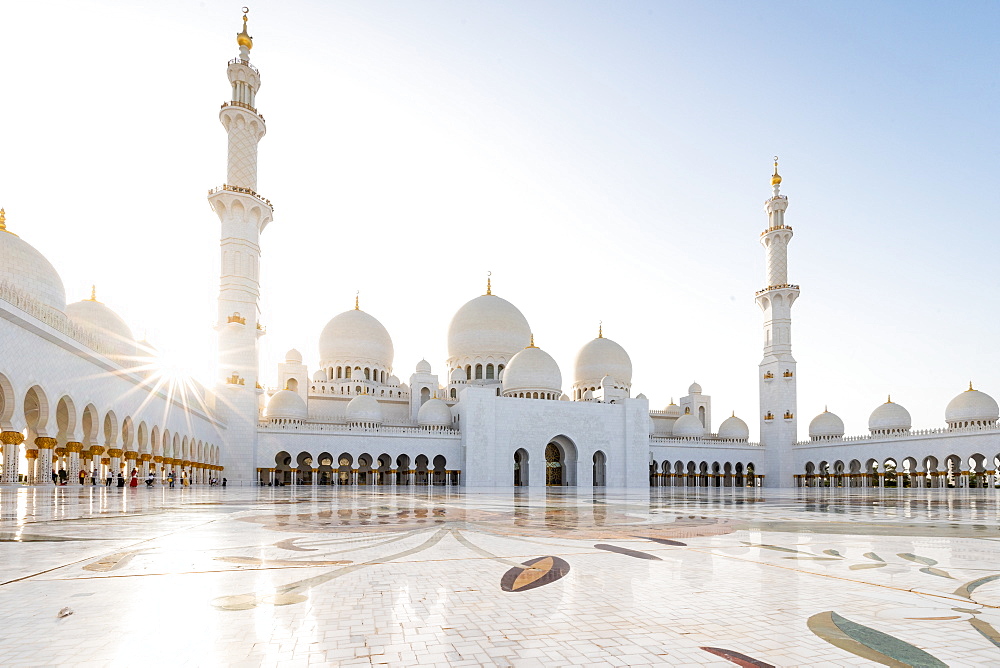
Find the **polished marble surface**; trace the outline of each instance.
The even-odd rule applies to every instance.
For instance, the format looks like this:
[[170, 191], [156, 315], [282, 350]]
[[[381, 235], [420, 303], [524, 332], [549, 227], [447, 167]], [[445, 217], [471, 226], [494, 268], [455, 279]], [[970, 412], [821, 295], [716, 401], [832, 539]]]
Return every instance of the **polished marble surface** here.
[[613, 490], [464, 491], [458, 488], [112, 488], [0, 487], [0, 629], [0, 665], [456, 665], [546, 666], [579, 665], [855, 666], [860, 665], [967, 666], [1000, 665], [1000, 490], [695, 490], [660, 488], [644, 492]]

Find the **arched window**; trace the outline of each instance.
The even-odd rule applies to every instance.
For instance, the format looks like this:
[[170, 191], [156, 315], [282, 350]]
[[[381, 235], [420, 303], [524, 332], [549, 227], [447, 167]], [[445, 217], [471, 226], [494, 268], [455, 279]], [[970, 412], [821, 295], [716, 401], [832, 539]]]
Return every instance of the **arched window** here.
[[352, 371], [351, 367], [346, 367], [345, 370], [345, 375], [344, 377], [349, 380], [352, 376]]
[[471, 365], [467, 365], [466, 368], [466, 377], [468, 380], [472, 380], [472, 369]]
[[287, 380], [286, 385], [286, 389], [296, 392], [298, 391], [298, 381], [293, 378]]
[[371, 369], [367, 367], [364, 370], [364, 375], [366, 380], [370, 380], [371, 378]]
[[497, 367], [497, 374], [499, 378], [499, 374], [504, 370], [505, 366], [504, 364], [499, 364]]
[[706, 413], [705, 408], [706, 407], [702, 406], [698, 408], [698, 415], [703, 427], [705, 426], [706, 418]]
[[487, 364], [486, 367], [486, 379], [494, 379], [494, 365], [492, 364]]
[[481, 364], [477, 364], [475, 368], [475, 379], [483, 379], [483, 365]]
[[450, 397], [453, 399], [457, 398], [457, 393], [456, 388], [451, 388], [450, 393]]

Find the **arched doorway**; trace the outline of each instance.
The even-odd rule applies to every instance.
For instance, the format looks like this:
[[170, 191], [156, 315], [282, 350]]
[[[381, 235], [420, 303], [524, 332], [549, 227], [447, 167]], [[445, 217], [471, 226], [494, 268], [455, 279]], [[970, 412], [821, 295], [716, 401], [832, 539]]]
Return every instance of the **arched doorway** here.
[[546, 465], [546, 486], [559, 486], [563, 485], [563, 470], [562, 453], [555, 443], [549, 443], [546, 447], [545, 453]]
[[606, 486], [606, 455], [601, 451], [597, 451], [593, 457], [593, 486]]
[[576, 486], [576, 448], [572, 441], [563, 435], [551, 440], [547, 445], [545, 450], [546, 486]]
[[524, 486], [528, 486], [529, 466], [528, 464], [529, 458], [527, 451], [523, 449], [518, 449], [514, 454], [513, 483], [515, 487]]

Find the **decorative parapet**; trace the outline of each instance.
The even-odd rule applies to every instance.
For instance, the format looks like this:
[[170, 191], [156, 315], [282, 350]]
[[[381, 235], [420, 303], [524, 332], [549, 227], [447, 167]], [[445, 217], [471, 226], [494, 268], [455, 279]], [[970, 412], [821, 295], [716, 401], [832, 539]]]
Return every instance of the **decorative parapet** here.
[[263, 115], [258, 112], [257, 109], [248, 104], [242, 102], [236, 101], [230, 101], [228, 102], [223, 102], [220, 109], [224, 109], [228, 107], [237, 107], [246, 109], [250, 111], [259, 117], [263, 121], [265, 120]]
[[745, 440], [729, 439], [707, 438], [678, 438], [650, 435], [649, 439], [650, 445], [671, 445], [695, 448], [701, 447], [726, 446], [752, 447], [757, 448], [763, 447], [762, 443]]
[[774, 419], [774, 414], [769, 411], [764, 417], [763, 419], [767, 421], [775, 420]]
[[774, 375], [770, 370], [763, 375], [764, 380], [770, 380], [774, 378]]
[[343, 424], [317, 423], [305, 423], [298, 421], [285, 421], [278, 423], [270, 421], [259, 421], [257, 430], [265, 432], [335, 433], [356, 433], [360, 432], [384, 435], [442, 436], [450, 436], [459, 437], [461, 432], [455, 429], [447, 428], [431, 431], [419, 426], [391, 426], [381, 425], [376, 428], [368, 428]]
[[274, 208], [270, 201], [262, 196], [252, 189], [246, 187], [224, 184], [208, 191], [208, 195], [211, 196], [226, 191], [250, 195], [265, 205], [273, 211]]
[[0, 298], [59, 332], [92, 350], [109, 358], [119, 353], [110, 343], [86, 330], [74, 323], [63, 313], [41, 303], [5, 281], [0, 281]]
[[778, 285], [769, 286], [756, 292], [754, 296], [758, 296], [772, 290], [779, 289], [792, 289], [799, 290], [801, 286], [792, 284], [780, 284]]
[[231, 376], [226, 378], [226, 384], [242, 386], [245, 385], [245, 379], [239, 376], [235, 371]]
[[246, 318], [241, 316], [238, 312], [234, 312], [233, 314], [227, 317], [227, 324], [237, 324], [246, 325]]
[[250, 63], [250, 61], [239, 58], [234, 58], [228, 62], [228, 65], [241, 65], [246, 67], [259, 76], [259, 72], [257, 68]]
[[[792, 227], [787, 225], [780, 225], [776, 226], [773, 226], [766, 229], [759, 236], [763, 236], [771, 232], [781, 230], [785, 230], [792, 231]], [[786, 200], [788, 198], [785, 196], [778, 196], [767, 201], [772, 201], [778, 199]]]
[[940, 428], [922, 429], [885, 433], [827, 438], [815, 441], [811, 440], [798, 441], [794, 445], [810, 446], [823, 445], [823, 446], [850, 443], [867, 443], [926, 437], [940, 437], [960, 435], [972, 435], [986, 433], [1000, 434], [1000, 425], [996, 426], [974, 426], [959, 428]]

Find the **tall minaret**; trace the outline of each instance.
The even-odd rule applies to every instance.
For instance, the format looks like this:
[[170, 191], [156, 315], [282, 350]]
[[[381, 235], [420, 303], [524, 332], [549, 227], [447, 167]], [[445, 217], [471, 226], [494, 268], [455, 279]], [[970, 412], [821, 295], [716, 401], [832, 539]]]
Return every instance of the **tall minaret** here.
[[759, 472], [765, 474], [765, 484], [770, 487], [790, 487], [793, 483], [793, 476], [791, 450], [797, 439], [796, 364], [791, 348], [791, 308], [799, 294], [799, 286], [787, 283], [787, 246], [793, 235], [792, 228], [785, 225], [784, 218], [788, 203], [787, 197], [780, 194], [781, 178], [778, 173], [778, 160], [775, 156], [774, 173], [771, 179], [772, 197], [765, 202], [765, 209], [768, 215], [768, 228], [759, 236], [766, 253], [766, 287], [756, 293], [756, 300], [764, 314], [764, 335], [763, 358], [759, 366], [761, 442], [767, 447], [767, 467]]
[[231, 479], [253, 478], [258, 412], [258, 339], [264, 331], [259, 322], [259, 237], [264, 228], [272, 219], [273, 209], [269, 201], [257, 194], [257, 143], [265, 135], [265, 121], [255, 108], [255, 95], [260, 86], [259, 71], [248, 61], [253, 42], [247, 31], [247, 16], [244, 8], [243, 29], [236, 37], [240, 55], [228, 62], [227, 75], [232, 87], [232, 100], [222, 104], [220, 119], [228, 134], [228, 159], [226, 184], [209, 191], [208, 201], [221, 221], [221, 278], [218, 305], [219, 410], [227, 419], [227, 446], [223, 451], [223, 463]]

